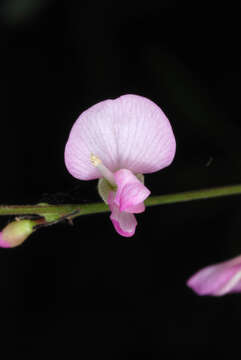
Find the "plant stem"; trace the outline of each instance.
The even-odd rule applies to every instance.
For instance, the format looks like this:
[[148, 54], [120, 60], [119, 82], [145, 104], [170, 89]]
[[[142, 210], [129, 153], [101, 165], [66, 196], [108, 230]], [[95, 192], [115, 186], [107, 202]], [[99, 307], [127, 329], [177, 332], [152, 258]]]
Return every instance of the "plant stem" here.
[[231, 185], [220, 187], [190, 191], [184, 192], [165, 195], [155, 196], [150, 197], [145, 201], [146, 206], [160, 205], [174, 203], [184, 202], [196, 200], [207, 199], [211, 198], [227, 196], [236, 195], [241, 195], [241, 184], [236, 185]]
[[[99, 203], [79, 204], [61, 204], [57, 205], [47, 204], [25, 205], [0, 205], [0, 215], [38, 215], [44, 217], [48, 221], [53, 221], [69, 214], [69, 218], [72, 219], [82, 215], [101, 213], [110, 211], [106, 204], [98, 202]], [[190, 201], [204, 199], [234, 195], [241, 195], [241, 185], [232, 185], [228, 186], [207, 189], [197, 190], [165, 195], [153, 196], [149, 197], [145, 202], [146, 206], [162, 205], [166, 204]]]

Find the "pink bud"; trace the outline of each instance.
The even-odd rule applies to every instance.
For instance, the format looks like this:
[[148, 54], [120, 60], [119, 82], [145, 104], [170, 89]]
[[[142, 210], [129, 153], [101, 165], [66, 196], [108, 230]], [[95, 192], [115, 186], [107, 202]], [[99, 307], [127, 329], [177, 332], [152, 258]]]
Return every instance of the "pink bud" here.
[[30, 220], [17, 220], [19, 221], [14, 221], [8, 224], [0, 233], [0, 247], [5, 248], [12, 248], [17, 246], [23, 243], [28, 237], [34, 231], [33, 228], [36, 224], [36, 221]]

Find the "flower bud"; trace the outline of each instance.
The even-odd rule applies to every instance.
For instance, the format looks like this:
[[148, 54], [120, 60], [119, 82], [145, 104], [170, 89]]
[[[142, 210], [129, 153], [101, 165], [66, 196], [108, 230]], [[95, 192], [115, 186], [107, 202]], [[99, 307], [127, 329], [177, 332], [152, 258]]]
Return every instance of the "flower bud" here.
[[5, 248], [12, 248], [17, 246], [23, 243], [28, 237], [34, 231], [33, 228], [36, 224], [36, 221], [30, 220], [17, 220], [19, 221], [14, 221], [8, 224], [0, 233], [0, 247]]

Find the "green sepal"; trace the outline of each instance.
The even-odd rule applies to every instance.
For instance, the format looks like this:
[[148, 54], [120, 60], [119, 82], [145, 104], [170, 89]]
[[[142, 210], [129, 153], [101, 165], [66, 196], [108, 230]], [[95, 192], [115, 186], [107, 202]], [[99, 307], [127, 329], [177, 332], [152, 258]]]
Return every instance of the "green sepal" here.
[[117, 190], [113, 188], [105, 178], [101, 178], [98, 180], [98, 184], [97, 186], [98, 192], [103, 201], [107, 204], [108, 204], [108, 198], [110, 191], [114, 191]]

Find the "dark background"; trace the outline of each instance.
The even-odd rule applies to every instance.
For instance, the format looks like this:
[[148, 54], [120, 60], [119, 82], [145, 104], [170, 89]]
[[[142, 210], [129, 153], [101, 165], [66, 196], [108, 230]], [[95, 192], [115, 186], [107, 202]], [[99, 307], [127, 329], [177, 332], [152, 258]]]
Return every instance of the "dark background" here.
[[[171, 166], [157, 173], [146, 176], [145, 180], [154, 195], [237, 183], [241, 182], [240, 103], [240, 2], [218, 3], [213, 8], [203, 2], [159, 1], [96, 1], [4, 0], [0, 6], [1, 36], [1, 88], [0, 125], [1, 181], [0, 202], [4, 204], [36, 203], [42, 201], [57, 202], [85, 202], [98, 201], [95, 182], [81, 182], [71, 177], [65, 168], [63, 154], [70, 129], [80, 113], [97, 102], [129, 93], [146, 96], [158, 104], [170, 119], [177, 141], [177, 154]], [[37, 231], [19, 248], [8, 250], [0, 249], [0, 264], [1, 346], [19, 353], [28, 350], [38, 353], [75, 352], [80, 356], [87, 350], [91, 359], [93, 350], [106, 357], [128, 359], [135, 353], [150, 356], [160, 352], [187, 351], [202, 352], [211, 347], [220, 352], [225, 346], [232, 347], [240, 341], [241, 321], [241, 294], [229, 295], [221, 298], [199, 297], [186, 287], [185, 282], [198, 269], [212, 263], [224, 260], [241, 253], [240, 218], [240, 197], [223, 198], [148, 208], [145, 213], [138, 216], [138, 226], [135, 236], [130, 239], [122, 238], [115, 232], [107, 214], [79, 217], [73, 227], [63, 224]], [[10, 219], [0, 218], [1, 229]]]

